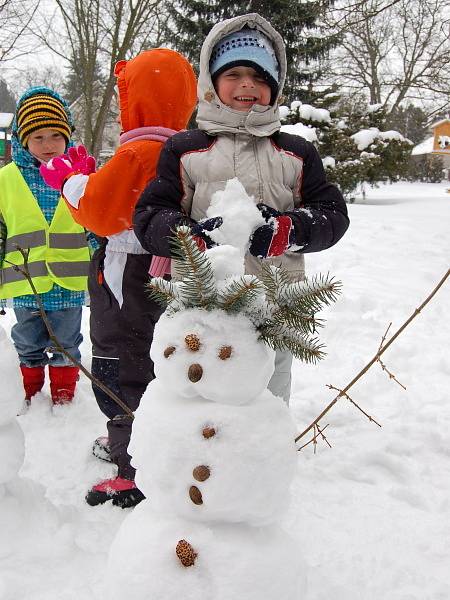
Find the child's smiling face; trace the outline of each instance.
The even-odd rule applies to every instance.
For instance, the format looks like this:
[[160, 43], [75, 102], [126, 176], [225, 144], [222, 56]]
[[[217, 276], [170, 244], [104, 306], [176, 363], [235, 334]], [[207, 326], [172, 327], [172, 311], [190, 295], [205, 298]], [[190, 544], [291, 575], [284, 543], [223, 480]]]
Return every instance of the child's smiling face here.
[[269, 85], [261, 74], [251, 67], [247, 66], [238, 66], [226, 70], [218, 76], [215, 85], [216, 91], [222, 103], [235, 110], [244, 112], [248, 112], [255, 103], [264, 106], [269, 106], [271, 97], [271, 90]]
[[27, 145], [30, 153], [41, 162], [46, 163], [51, 159], [64, 154], [66, 146], [66, 141], [63, 135], [59, 131], [49, 128], [43, 128], [31, 133], [29, 136]]

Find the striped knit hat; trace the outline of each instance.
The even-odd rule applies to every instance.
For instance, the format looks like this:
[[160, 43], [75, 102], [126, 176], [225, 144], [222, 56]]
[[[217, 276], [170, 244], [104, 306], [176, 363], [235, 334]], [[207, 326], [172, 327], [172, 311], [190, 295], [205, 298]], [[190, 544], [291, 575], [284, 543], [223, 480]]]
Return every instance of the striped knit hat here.
[[27, 146], [30, 134], [40, 129], [48, 128], [53, 129], [61, 133], [68, 143], [72, 132], [72, 129], [64, 106], [61, 101], [50, 95], [42, 93], [38, 93], [25, 99], [20, 105], [17, 110], [17, 133], [20, 141], [23, 147]]

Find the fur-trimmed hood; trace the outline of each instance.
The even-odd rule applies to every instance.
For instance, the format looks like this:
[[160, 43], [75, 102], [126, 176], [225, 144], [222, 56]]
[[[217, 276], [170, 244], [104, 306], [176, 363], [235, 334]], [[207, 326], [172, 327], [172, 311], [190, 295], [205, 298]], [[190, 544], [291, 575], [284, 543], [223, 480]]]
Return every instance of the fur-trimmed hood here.
[[[279, 117], [278, 100], [282, 92], [286, 75], [286, 57], [284, 43], [279, 33], [272, 27], [268, 21], [255, 12], [223, 21], [214, 26], [203, 43], [200, 56], [200, 73], [198, 83], [198, 97], [199, 101], [197, 117], [197, 121], [199, 128], [212, 135], [216, 135], [220, 133], [247, 133], [260, 137], [269, 136], [280, 129], [281, 125]], [[218, 97], [213, 85], [209, 70], [209, 64], [212, 51], [216, 43], [225, 36], [246, 26], [257, 29], [265, 34], [272, 42], [280, 68], [280, 79], [278, 93], [273, 106], [266, 106], [254, 105], [249, 113], [234, 110], [223, 104]]]

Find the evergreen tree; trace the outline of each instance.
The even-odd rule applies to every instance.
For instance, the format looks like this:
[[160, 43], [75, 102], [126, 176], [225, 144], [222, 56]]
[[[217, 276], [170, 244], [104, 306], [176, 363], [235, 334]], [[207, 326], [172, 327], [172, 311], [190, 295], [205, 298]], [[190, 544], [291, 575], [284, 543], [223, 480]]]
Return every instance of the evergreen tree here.
[[429, 183], [438, 183], [444, 179], [444, 168], [442, 156], [430, 154], [424, 154], [426, 155], [415, 156], [411, 158], [407, 175], [407, 179], [410, 181], [419, 181]]
[[300, 123], [314, 129], [317, 139], [317, 146], [324, 162], [328, 179], [338, 185], [347, 200], [352, 203], [357, 186], [364, 182], [375, 184], [382, 181], [394, 181], [408, 175], [408, 166], [412, 145], [397, 132], [387, 132], [386, 119], [386, 110], [380, 105], [367, 105], [363, 98], [341, 98], [332, 113], [296, 102], [292, 103], [289, 112], [283, 111], [283, 122], [293, 124]]
[[314, 84], [322, 75], [317, 61], [338, 43], [338, 37], [321, 35], [318, 26], [318, 21], [334, 0], [251, 0], [243, 7], [242, 3], [225, 0], [176, 0], [170, 10], [170, 18], [167, 25], [166, 36], [176, 49], [185, 55], [198, 71], [199, 51], [204, 39], [214, 25], [220, 21], [246, 13], [256, 12], [267, 19], [282, 36], [286, 45], [288, 70], [284, 94], [289, 99], [299, 98], [304, 101], [312, 100], [312, 92]]
[[389, 127], [398, 131], [415, 144], [419, 144], [427, 138], [431, 136], [428, 126], [428, 117], [422, 108], [410, 104], [405, 107], [400, 107], [390, 114], [387, 121]]

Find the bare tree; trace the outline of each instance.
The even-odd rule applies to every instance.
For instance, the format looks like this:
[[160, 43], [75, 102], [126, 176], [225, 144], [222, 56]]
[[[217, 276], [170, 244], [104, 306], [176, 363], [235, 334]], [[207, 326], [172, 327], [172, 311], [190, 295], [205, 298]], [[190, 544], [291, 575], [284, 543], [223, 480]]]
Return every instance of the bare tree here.
[[15, 69], [15, 77], [10, 79], [9, 86], [18, 98], [25, 89], [34, 86], [43, 86], [59, 91], [64, 87], [65, 76], [63, 70], [54, 65], [50, 65], [44, 64], [40, 66], [27, 64], [22, 67]]
[[84, 117], [83, 139], [90, 152], [97, 156], [100, 152], [103, 134], [115, 85], [114, 67], [117, 61], [128, 58], [151, 44], [158, 43], [161, 13], [160, 8], [162, 0], [55, 0], [61, 24], [61, 30], [56, 38], [49, 27], [40, 27], [40, 38], [54, 52], [66, 62], [82, 101]]
[[341, 46], [330, 63], [329, 73], [340, 84], [354, 91], [365, 91], [372, 103], [382, 103], [393, 113], [405, 99], [431, 100], [445, 97], [448, 103], [449, 83], [449, 42], [450, 4], [448, 0], [396, 0], [387, 5], [385, 0], [366, 0], [352, 4], [352, 11], [348, 10], [349, 3], [334, 13], [334, 23], [328, 23], [334, 27], [340, 27], [345, 34]]
[[33, 52], [33, 48], [30, 46], [29, 27], [34, 18], [39, 5], [39, 0], [22, 0], [19, 2], [16, 0], [0, 0], [0, 63], [16, 59], [26, 54]]

